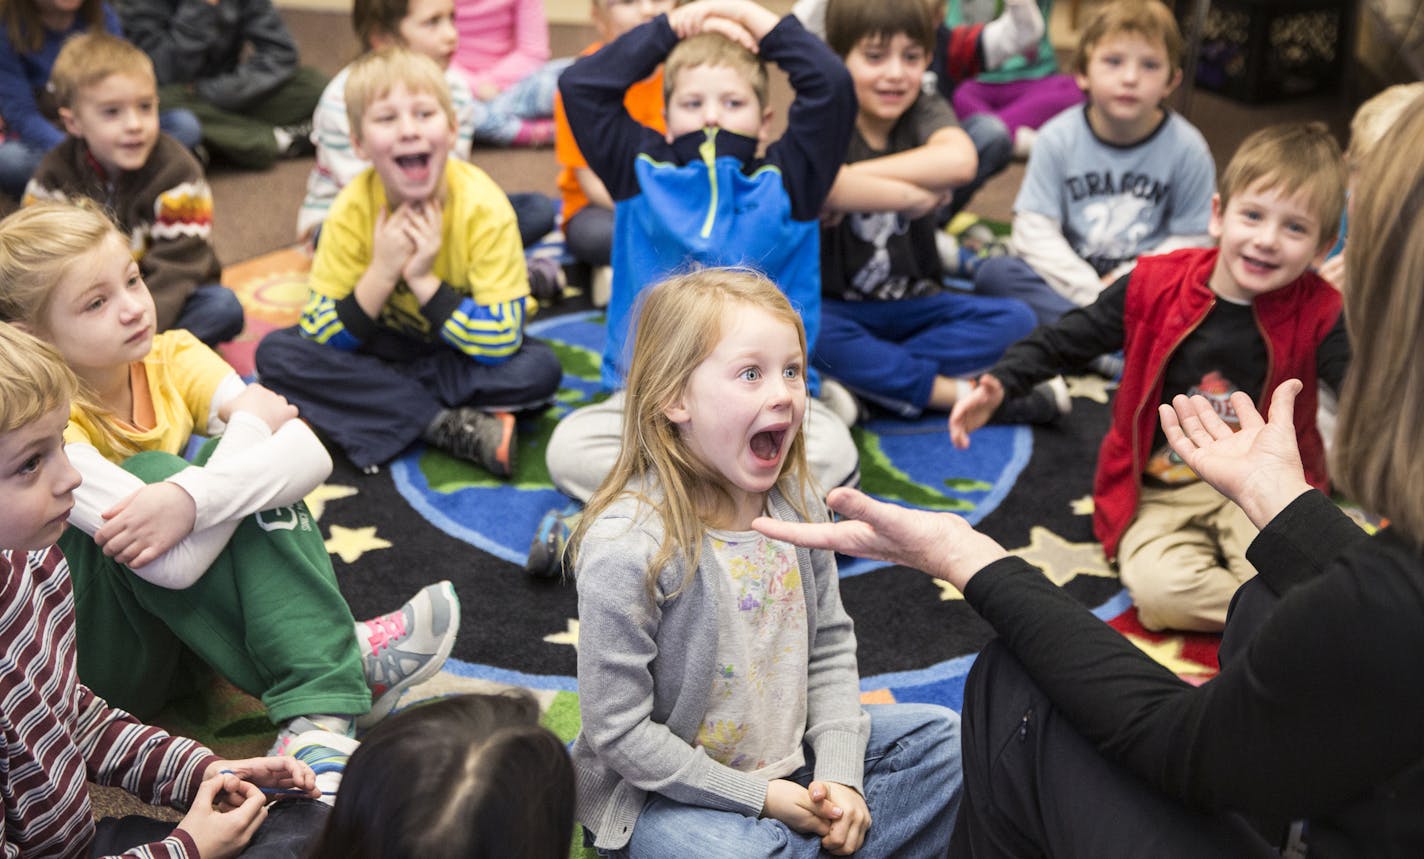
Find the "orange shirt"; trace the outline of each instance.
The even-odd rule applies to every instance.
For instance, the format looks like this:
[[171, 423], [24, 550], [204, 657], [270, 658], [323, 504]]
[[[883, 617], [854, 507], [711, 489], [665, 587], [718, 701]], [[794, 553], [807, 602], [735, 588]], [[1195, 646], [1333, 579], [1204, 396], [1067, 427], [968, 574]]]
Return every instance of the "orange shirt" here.
[[[574, 171], [589, 167], [572, 134], [562, 104], [561, 96], [556, 96], [554, 107], [555, 139], [555, 157], [561, 168], [556, 182], [562, 194], [562, 218], [565, 223], [575, 214], [590, 203], [578, 182]], [[629, 87], [625, 96], [624, 105], [633, 119], [660, 132], [665, 132], [662, 70], [660, 66], [651, 76]], [[602, 47], [602, 43], [595, 43], [586, 49], [582, 55], [590, 54]]]

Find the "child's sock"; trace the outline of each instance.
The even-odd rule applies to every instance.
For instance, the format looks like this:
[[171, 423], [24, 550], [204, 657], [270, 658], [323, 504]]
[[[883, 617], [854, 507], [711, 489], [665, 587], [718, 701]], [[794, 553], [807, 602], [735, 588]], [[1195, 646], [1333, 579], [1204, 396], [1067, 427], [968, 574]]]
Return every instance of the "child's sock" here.
[[1027, 52], [1036, 46], [1043, 35], [1045, 24], [1036, 0], [1005, 0], [1005, 9], [1001, 15], [984, 26], [981, 37], [985, 70], [996, 69], [1010, 58]]

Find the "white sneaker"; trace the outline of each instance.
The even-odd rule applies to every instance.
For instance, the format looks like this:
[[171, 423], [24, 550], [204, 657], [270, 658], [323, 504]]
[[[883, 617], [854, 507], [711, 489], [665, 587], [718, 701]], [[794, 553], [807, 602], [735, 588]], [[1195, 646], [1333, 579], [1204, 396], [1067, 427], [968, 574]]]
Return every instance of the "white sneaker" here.
[[602, 308], [607, 306], [611, 297], [612, 266], [598, 266], [593, 269], [591, 277], [590, 292], [590, 301], [595, 308]]
[[450, 581], [442, 581], [425, 587], [397, 611], [355, 624], [356, 632], [367, 683], [371, 690], [372, 704], [369, 712], [356, 718], [358, 728], [368, 728], [388, 715], [406, 689], [434, 676], [442, 667], [454, 644], [460, 621], [460, 604]]
[[823, 376], [818, 399], [848, 427], [855, 425], [859, 418], [861, 409], [858, 401], [852, 393], [837, 381]]
[[311, 730], [295, 736], [284, 753], [309, 765], [316, 775], [316, 785], [322, 793], [320, 801], [333, 806], [349, 758], [360, 745], [358, 740], [325, 730]]

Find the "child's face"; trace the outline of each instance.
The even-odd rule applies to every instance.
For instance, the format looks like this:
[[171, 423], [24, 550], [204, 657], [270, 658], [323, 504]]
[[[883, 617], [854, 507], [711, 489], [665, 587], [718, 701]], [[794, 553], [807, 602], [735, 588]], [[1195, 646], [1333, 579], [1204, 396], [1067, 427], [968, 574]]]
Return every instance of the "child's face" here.
[[34, 421], [0, 435], [0, 496], [5, 497], [5, 513], [0, 516], [0, 548], [21, 551], [42, 549], [54, 544], [62, 533], [73, 505], [72, 492], [80, 483], [80, 475], [71, 465], [63, 448], [63, 433], [69, 417], [69, 408], [67, 401]]
[[36, 333], [53, 344], [80, 378], [92, 380], [147, 356], [151, 348], [156, 325], [154, 303], [131, 253], [117, 233], [110, 233], [98, 247], [72, 261], [56, 284], [47, 310]]
[[111, 176], [120, 172], [138, 170], [145, 164], [157, 141], [159, 130], [157, 88], [152, 80], [125, 74], [112, 74], [91, 85], [80, 88], [75, 97], [73, 107], [59, 110], [67, 132], [83, 139], [94, 158]]
[[893, 124], [913, 105], [921, 91], [921, 82], [931, 59], [924, 48], [905, 34], [899, 33], [887, 38], [882, 36], [866, 36], [859, 40], [846, 55], [844, 62], [852, 78], [861, 118], [884, 124]]
[[399, 37], [411, 50], [429, 57], [443, 68], [448, 67], [458, 44], [458, 35], [454, 22], [454, 0], [410, 0], [407, 13], [399, 25]]
[[1234, 196], [1223, 210], [1219, 195], [1213, 199], [1213, 209], [1209, 230], [1220, 246], [1219, 258], [1211, 278], [1212, 291], [1229, 300], [1248, 302], [1258, 296], [1283, 287], [1297, 278], [1310, 266], [1320, 264], [1331, 245], [1326, 236], [1327, 225], [1322, 224], [1303, 193], [1287, 196], [1263, 181]]
[[678, 402], [664, 410], [694, 455], [703, 463], [721, 475], [742, 509], [760, 508], [761, 496], [775, 484], [805, 413], [807, 395], [804, 376], [804, 358], [795, 327], [759, 308], [734, 304], [724, 314], [722, 338], [714, 349], [692, 372]]
[[1158, 41], [1151, 41], [1138, 33], [1122, 32], [1105, 35], [1090, 51], [1085, 72], [1076, 75], [1078, 85], [1088, 93], [1090, 117], [1094, 120], [1094, 129], [1117, 142], [1134, 142], [1147, 134], [1160, 117], [1161, 105], [1180, 81], [1182, 72], [1170, 66], [1165, 45]]
[[355, 141], [357, 154], [370, 161], [382, 181], [390, 206], [394, 208], [404, 202], [421, 202], [434, 198], [442, 183], [453, 134], [449, 118], [434, 93], [412, 92], [399, 81], [386, 93], [370, 102], [362, 116], [359, 140]]
[[681, 69], [669, 96], [666, 108], [666, 139], [670, 142], [685, 134], [707, 128], [719, 128], [764, 141], [769, 133], [771, 109], [763, 109], [751, 84], [736, 70], [727, 66], [700, 65]]
[[35, 0], [35, 6], [43, 19], [57, 16], [71, 16], [76, 14], [83, 4], [84, 0]]
[[674, 0], [592, 0], [592, 19], [602, 42], [610, 42], [632, 29], [660, 15], [672, 11], [675, 6]]

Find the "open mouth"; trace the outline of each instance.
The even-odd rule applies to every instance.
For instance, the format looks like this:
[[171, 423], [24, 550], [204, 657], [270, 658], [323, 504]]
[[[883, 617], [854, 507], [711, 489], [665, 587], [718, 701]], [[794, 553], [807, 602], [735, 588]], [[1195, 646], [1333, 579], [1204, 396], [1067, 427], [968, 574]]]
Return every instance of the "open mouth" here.
[[778, 460], [787, 431], [783, 429], [767, 430], [754, 434], [751, 440], [750, 448], [755, 458], [761, 462], [772, 463]]
[[429, 153], [398, 156], [394, 159], [396, 166], [411, 179], [421, 179], [428, 173], [431, 157]]
[[1243, 254], [1241, 258], [1243, 263], [1250, 271], [1263, 274], [1272, 272], [1281, 267], [1277, 264], [1269, 263]]

